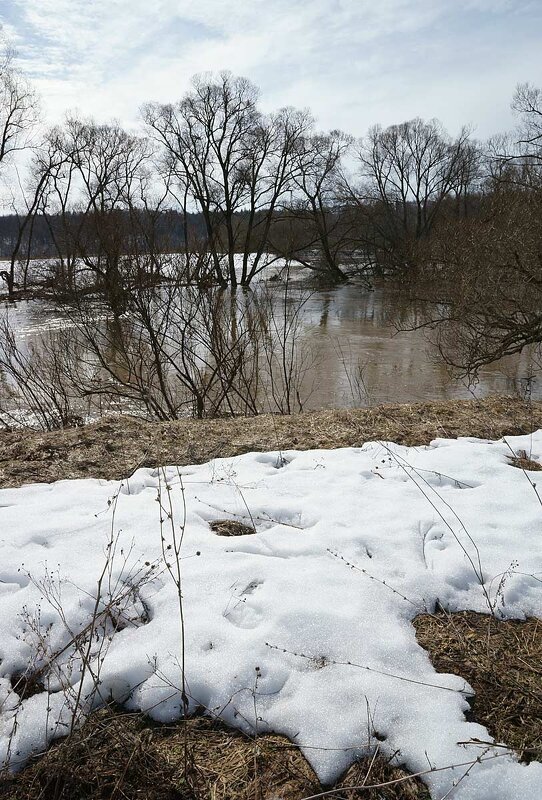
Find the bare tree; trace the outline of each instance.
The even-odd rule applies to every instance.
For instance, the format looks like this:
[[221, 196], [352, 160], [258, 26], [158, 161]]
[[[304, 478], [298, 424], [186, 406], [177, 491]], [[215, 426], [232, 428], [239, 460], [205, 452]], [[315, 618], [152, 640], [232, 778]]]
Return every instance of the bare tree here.
[[[212, 256], [216, 280], [224, 286], [229, 282], [236, 286], [234, 213], [239, 209], [244, 188], [240, 179], [239, 168], [244, 160], [246, 135], [258, 121], [256, 88], [246, 80], [223, 74], [217, 82], [202, 77], [193, 79], [193, 89], [180, 101], [173, 105], [149, 104], [143, 108], [144, 119], [165, 149], [167, 164], [186, 203], [192, 202], [203, 216], [207, 237], [207, 245]], [[223, 266], [220, 224], [225, 226], [225, 246], [227, 263]]]
[[14, 51], [6, 46], [0, 53], [0, 167], [12, 154], [25, 148], [28, 143], [27, 138], [37, 119], [37, 97], [27, 81], [16, 67], [14, 61]]
[[530, 157], [536, 162], [538, 166], [542, 166], [542, 90], [528, 83], [518, 84], [512, 103], [512, 108], [520, 117], [518, 144], [522, 149], [526, 158]]
[[149, 157], [148, 150], [144, 141], [125, 132], [118, 124], [98, 125], [92, 121], [83, 121], [72, 118], [67, 121], [63, 143], [65, 156], [75, 165], [85, 213], [85, 225], [79, 239], [80, 255], [86, 267], [95, 273], [99, 285], [115, 315], [122, 314], [126, 307], [125, 291], [123, 285], [122, 264], [126, 243], [123, 215], [129, 205], [135, 202], [134, 193], [138, 190], [140, 173]]
[[294, 173], [294, 189], [287, 210], [286, 220], [293, 222], [298, 234], [289, 238], [283, 235], [282, 242], [286, 243], [285, 254], [333, 281], [343, 280], [354, 271], [359, 271], [358, 232], [356, 206], [350, 202], [345, 189], [346, 182], [343, 172], [343, 160], [353, 144], [353, 139], [340, 131], [333, 131], [327, 134], [315, 134], [304, 137], [302, 145], [298, 150], [297, 168]]
[[464, 190], [467, 173], [465, 168], [469, 161], [469, 130], [464, 127], [455, 139], [450, 138], [436, 119], [426, 122], [418, 118], [384, 129], [380, 126], [373, 127], [361, 144], [358, 155], [362, 181], [354, 195], [370, 216], [373, 230], [373, 246], [381, 251], [380, 260], [394, 268], [410, 267], [415, 263], [416, 243], [429, 234], [441, 211], [447, 197]]
[[[52, 129], [47, 135], [45, 143], [35, 157], [32, 170], [35, 188], [33, 209], [46, 221], [57, 258], [57, 279], [61, 293], [77, 291], [76, 281], [86, 272], [86, 281], [106, 299], [113, 313], [119, 316], [126, 308], [126, 289], [123, 268], [126, 256], [134, 246], [140, 252], [145, 241], [156, 229], [162, 205], [159, 198], [158, 208], [154, 207], [147, 166], [151, 155], [147, 142], [126, 132], [116, 123], [99, 125], [92, 121], [70, 117], [63, 126]], [[152, 219], [150, 228], [145, 224]], [[157, 265], [150, 263], [151, 269]]]
[[518, 184], [519, 171], [515, 158], [518, 153], [516, 137], [511, 133], [497, 134], [489, 138], [485, 144], [483, 164], [484, 182], [484, 188], [487, 194], [498, 191], [502, 187], [510, 187]]
[[74, 186], [76, 182], [77, 169], [75, 163], [66, 153], [63, 144], [63, 133], [61, 128], [56, 127], [49, 131], [42, 146], [36, 154], [32, 166], [32, 174], [35, 186], [42, 191], [35, 193], [39, 198], [36, 213], [40, 215], [46, 226], [55, 258], [55, 264], [52, 278], [55, 293], [59, 299], [73, 295], [77, 290], [77, 268], [79, 256], [79, 242], [85, 218], [74, 213], [79, 208], [74, 198]]
[[304, 149], [305, 135], [313, 121], [307, 113], [287, 108], [262, 119], [258, 128], [253, 131], [252, 141], [248, 141], [245, 163], [243, 167], [246, 189], [245, 210], [241, 219], [242, 255], [241, 285], [247, 285], [263, 269], [277, 259], [270, 254], [270, 232], [277, 212], [293, 187], [293, 182], [301, 173], [300, 151]]
[[[4, 47], [0, 52], [0, 175], [3, 167], [17, 153], [28, 147], [29, 143], [29, 135], [37, 121], [37, 97], [27, 81], [16, 67], [14, 61], [14, 52], [8, 47]], [[9, 270], [0, 271], [0, 275], [6, 282], [9, 298], [13, 297], [15, 282], [15, 263], [25, 229], [34, 211], [32, 202], [26, 215], [25, 214], [19, 227], [19, 233], [12, 256]]]
[[[279, 203], [291, 186], [292, 172], [295, 168], [297, 151], [303, 136], [312, 123], [308, 114], [288, 108], [266, 117], [257, 108], [258, 90], [246, 79], [223, 73], [217, 78], [197, 77], [193, 79], [193, 89], [178, 103], [171, 105], [147, 104], [143, 110], [144, 119], [163, 148], [165, 164], [175, 186], [175, 196], [186, 215], [192, 209], [198, 210], [203, 217], [206, 234], [206, 247], [211, 256], [215, 280], [222, 286], [247, 285], [268, 263], [268, 237], [274, 214]], [[240, 275], [236, 263], [236, 254], [240, 255]]]

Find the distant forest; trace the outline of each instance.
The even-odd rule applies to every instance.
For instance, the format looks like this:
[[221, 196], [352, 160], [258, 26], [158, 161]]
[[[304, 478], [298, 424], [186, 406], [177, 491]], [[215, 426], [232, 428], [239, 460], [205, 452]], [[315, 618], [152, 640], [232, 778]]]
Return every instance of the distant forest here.
[[[18, 249], [18, 258], [27, 257], [40, 259], [59, 257], [54, 232], [60, 230], [62, 221], [60, 215], [53, 215], [50, 219], [37, 213], [32, 221], [32, 231], [25, 236], [21, 245]], [[184, 244], [185, 215], [173, 209], [161, 211], [156, 224], [157, 247], [162, 250], [175, 252], [182, 249]], [[0, 259], [9, 260], [17, 246], [20, 232], [21, 218], [17, 214], [0, 215]], [[187, 214], [191, 229], [203, 233], [205, 228], [201, 214]], [[76, 228], [82, 224], [86, 215], [82, 212], [71, 212], [69, 215], [71, 227]], [[120, 212], [124, 217], [128, 216], [127, 212]]]

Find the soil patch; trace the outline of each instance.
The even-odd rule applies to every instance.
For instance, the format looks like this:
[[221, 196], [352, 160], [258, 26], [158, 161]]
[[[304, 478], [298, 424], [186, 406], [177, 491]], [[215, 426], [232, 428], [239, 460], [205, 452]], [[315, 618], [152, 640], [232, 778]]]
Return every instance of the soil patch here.
[[433, 615], [420, 615], [414, 622], [419, 644], [427, 650], [437, 671], [457, 674], [468, 681], [475, 692], [471, 715], [475, 721], [484, 725], [495, 740], [514, 749], [522, 761], [542, 760], [542, 621], [536, 619], [518, 620], [498, 620], [488, 615], [468, 611], [450, 614], [444, 612]]

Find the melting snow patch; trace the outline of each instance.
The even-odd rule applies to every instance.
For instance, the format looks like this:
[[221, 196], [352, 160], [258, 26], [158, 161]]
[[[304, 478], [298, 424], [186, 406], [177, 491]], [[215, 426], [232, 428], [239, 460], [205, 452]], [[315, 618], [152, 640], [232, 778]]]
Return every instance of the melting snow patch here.
[[[141, 469], [121, 485], [97, 480], [63, 481], [0, 491], [0, 760], [16, 766], [71, 728], [73, 718], [112, 698], [164, 722], [201, 708], [250, 733], [278, 732], [298, 743], [324, 783], [334, 781], [355, 756], [378, 747], [414, 772], [422, 772], [433, 796], [480, 800], [540, 800], [542, 764], [522, 765], [502, 747], [493, 747], [486, 728], [466, 720], [472, 689], [459, 677], [435, 672], [425, 651], [417, 643], [412, 618], [440, 604], [451, 610], [470, 609], [507, 617], [542, 616], [542, 507], [535, 481], [508, 464], [511, 452], [542, 453], [542, 433], [495, 442], [469, 439], [435, 441], [430, 447], [410, 448], [375, 442], [358, 449], [252, 454], [188, 468]], [[213, 520], [242, 525], [239, 536], [219, 536], [211, 530]]]

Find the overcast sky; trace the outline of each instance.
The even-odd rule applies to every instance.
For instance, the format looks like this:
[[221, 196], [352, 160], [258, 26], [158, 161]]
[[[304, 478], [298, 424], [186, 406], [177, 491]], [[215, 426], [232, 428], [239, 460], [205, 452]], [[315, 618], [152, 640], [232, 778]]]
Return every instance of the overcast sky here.
[[321, 128], [339, 128], [359, 136], [375, 121], [387, 125], [417, 116], [440, 118], [452, 133], [463, 123], [472, 123], [479, 138], [513, 126], [509, 104], [516, 82], [528, 81], [542, 85], [542, 0], [0, 0], [0, 19], [4, 33], [17, 48], [20, 63], [42, 94], [44, 111], [50, 121], [58, 121], [66, 110], [78, 109], [103, 121], [115, 117], [129, 126], [136, 121], [140, 104], [146, 100], [173, 101], [183, 94], [193, 73], [226, 69], [251, 79], [261, 88], [263, 109], [292, 105], [311, 108]]

